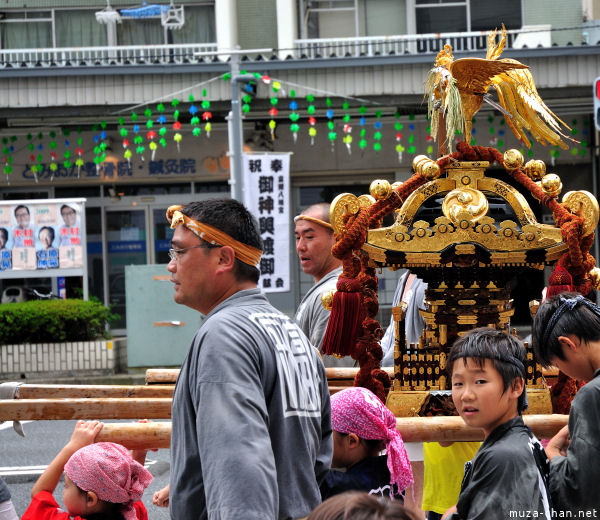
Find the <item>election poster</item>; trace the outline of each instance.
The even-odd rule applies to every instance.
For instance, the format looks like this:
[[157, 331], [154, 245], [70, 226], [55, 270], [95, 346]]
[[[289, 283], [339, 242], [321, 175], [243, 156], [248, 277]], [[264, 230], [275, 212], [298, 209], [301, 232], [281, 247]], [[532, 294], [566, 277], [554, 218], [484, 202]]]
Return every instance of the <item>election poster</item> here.
[[259, 284], [264, 292], [282, 292], [290, 290], [290, 262], [289, 258], [290, 238], [290, 179], [289, 172], [290, 154], [265, 154], [255, 153], [243, 155], [243, 170], [244, 204], [257, 219], [263, 243], [263, 252], [260, 264], [260, 277]]
[[0, 271], [68, 269], [79, 269], [83, 267], [82, 231], [80, 227], [83, 203], [66, 200], [45, 200], [7, 201], [0, 203]]

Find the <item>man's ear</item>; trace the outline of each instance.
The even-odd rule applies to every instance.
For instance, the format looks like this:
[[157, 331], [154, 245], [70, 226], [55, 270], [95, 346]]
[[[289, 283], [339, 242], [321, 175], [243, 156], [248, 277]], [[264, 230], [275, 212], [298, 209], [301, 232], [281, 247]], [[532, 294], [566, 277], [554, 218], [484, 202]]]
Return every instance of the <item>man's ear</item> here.
[[222, 246], [219, 250], [219, 266], [225, 270], [233, 269], [235, 262], [235, 252], [233, 248], [229, 246]]
[[567, 336], [559, 336], [557, 339], [559, 343], [563, 349], [571, 349], [574, 353], [580, 345], [579, 338], [571, 334]]

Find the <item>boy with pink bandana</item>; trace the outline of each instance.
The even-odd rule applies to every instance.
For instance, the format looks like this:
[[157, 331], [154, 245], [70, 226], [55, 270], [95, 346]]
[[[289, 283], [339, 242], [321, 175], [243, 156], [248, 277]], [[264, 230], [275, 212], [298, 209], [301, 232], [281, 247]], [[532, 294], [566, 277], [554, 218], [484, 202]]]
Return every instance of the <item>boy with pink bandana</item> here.
[[[398, 496], [413, 482], [411, 466], [402, 439], [396, 428], [396, 419], [392, 412], [370, 391], [361, 387], [352, 387], [338, 392], [331, 397], [331, 418], [334, 446], [332, 464], [332, 468], [346, 468], [344, 472], [333, 469], [329, 471], [320, 487], [323, 500], [331, 496], [350, 490], [364, 491], [374, 494], [393, 497]], [[378, 455], [384, 448], [388, 452], [384, 455]]]

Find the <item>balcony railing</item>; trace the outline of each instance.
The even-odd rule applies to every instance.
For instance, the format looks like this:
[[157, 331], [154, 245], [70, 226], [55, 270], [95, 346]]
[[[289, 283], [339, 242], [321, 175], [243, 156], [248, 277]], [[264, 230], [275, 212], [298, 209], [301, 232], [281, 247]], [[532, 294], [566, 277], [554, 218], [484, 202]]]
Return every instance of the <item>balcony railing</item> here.
[[86, 47], [31, 49], [8, 49], [0, 50], [0, 67], [43, 67], [112, 66], [144, 64], [170, 64], [201, 63], [205, 60], [214, 58], [209, 54], [218, 52], [216, 43], [197, 44], [123, 46], [111, 47]]
[[[488, 31], [479, 31], [475, 32], [445, 33], [375, 37], [328, 38], [296, 40], [296, 58], [350, 57], [437, 53], [442, 50], [445, 44], [451, 44], [453, 51], [481, 51], [487, 48]], [[507, 31], [507, 37], [506, 48], [539, 47], [551, 46], [550, 30], [552, 26], [546, 25], [539, 26], [526, 26], [519, 30], [513, 30]]]
[[[8, 49], [0, 50], [0, 68], [21, 67], [31, 68], [38, 67], [118, 66], [137, 65], [195, 64], [218, 59], [216, 43], [197, 44], [121, 46], [109, 47], [88, 47], [29, 49]], [[487, 49], [487, 32], [470, 32], [466, 33], [450, 33], [369, 37], [303, 39], [295, 41], [295, 47], [291, 52], [292, 57], [299, 59], [307, 58], [352, 57], [439, 53], [445, 44], [450, 44], [454, 51], [481, 51]], [[550, 25], [543, 26], [527, 26], [519, 30], [507, 31], [507, 39], [506, 48], [551, 46]], [[248, 50], [248, 55], [255, 54], [252, 50]], [[221, 59], [227, 58], [221, 55]]]

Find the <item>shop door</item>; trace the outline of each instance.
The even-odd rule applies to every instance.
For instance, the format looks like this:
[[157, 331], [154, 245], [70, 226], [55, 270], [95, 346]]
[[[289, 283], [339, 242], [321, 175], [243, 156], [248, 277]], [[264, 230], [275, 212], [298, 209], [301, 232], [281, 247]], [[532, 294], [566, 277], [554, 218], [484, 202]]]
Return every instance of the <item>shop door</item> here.
[[123, 209], [107, 210], [105, 214], [106, 222], [106, 228], [107, 260], [106, 271], [108, 283], [108, 299], [112, 312], [119, 316], [118, 320], [110, 325], [114, 333], [125, 329], [126, 325], [125, 271], [125, 265], [143, 265], [149, 263], [146, 233], [147, 212], [145, 208], [139, 209]]
[[166, 219], [166, 207], [152, 207], [153, 234], [154, 250], [154, 258], [153, 263], [158, 264], [168, 264], [170, 259], [169, 258], [168, 252], [171, 246], [170, 242], [174, 233]]

